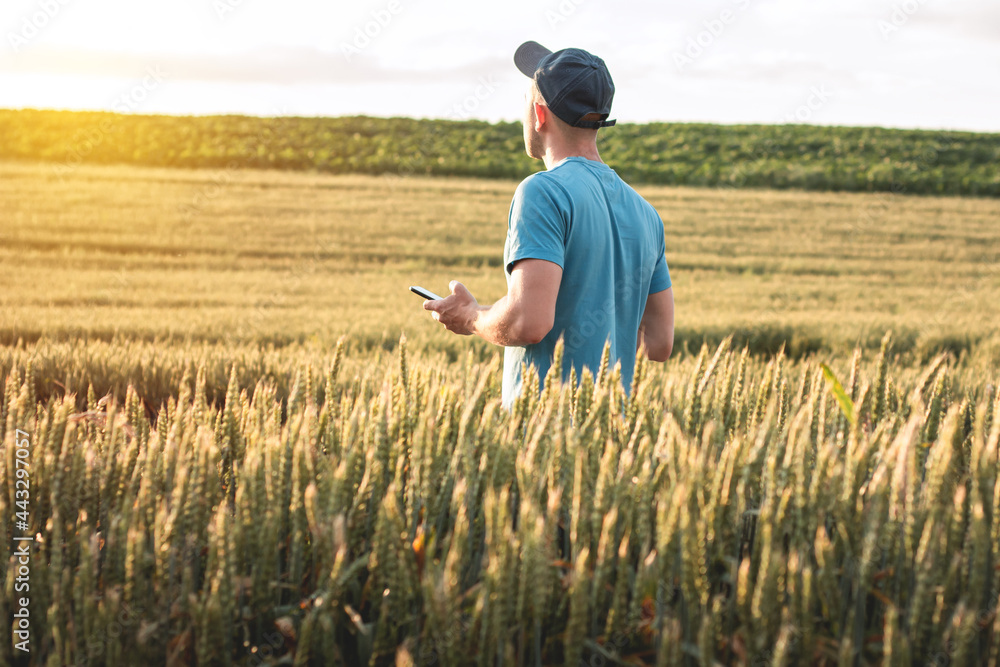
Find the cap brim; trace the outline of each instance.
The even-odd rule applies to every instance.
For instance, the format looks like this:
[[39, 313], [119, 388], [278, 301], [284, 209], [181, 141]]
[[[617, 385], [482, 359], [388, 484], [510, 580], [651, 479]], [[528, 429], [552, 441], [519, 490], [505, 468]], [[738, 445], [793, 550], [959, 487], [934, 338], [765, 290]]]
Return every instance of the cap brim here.
[[552, 51], [534, 41], [527, 41], [519, 46], [514, 55], [514, 62], [519, 71], [529, 78], [533, 78], [538, 67], [538, 63], [546, 56], [551, 54]]

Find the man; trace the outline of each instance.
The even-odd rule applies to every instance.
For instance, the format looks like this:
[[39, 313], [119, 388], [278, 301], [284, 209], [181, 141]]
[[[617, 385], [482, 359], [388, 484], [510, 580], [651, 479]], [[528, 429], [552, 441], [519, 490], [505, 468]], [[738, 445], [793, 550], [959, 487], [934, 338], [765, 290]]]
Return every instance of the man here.
[[531, 40], [518, 47], [513, 60], [520, 71], [533, 80], [525, 100], [524, 141], [528, 156], [543, 160], [547, 170], [533, 174], [519, 184], [512, 201], [503, 261], [509, 293], [492, 306], [480, 306], [465, 286], [455, 280], [450, 283], [451, 296], [423, 304], [446, 329], [462, 335], [476, 334], [505, 348], [502, 401], [508, 409], [522, 389], [522, 363], [533, 364], [544, 382], [558, 337], [564, 337], [563, 380], [574, 367], [579, 378], [584, 366], [596, 374], [606, 340], [610, 340], [610, 362], [620, 361], [624, 388], [630, 391], [637, 349], [644, 349], [649, 360], [664, 361], [671, 355], [674, 335], [674, 303], [665, 253], [664, 226], [655, 209], [601, 161], [596, 144], [598, 129], [616, 124], [609, 117], [615, 87], [603, 60], [581, 49], [565, 49], [554, 53]]

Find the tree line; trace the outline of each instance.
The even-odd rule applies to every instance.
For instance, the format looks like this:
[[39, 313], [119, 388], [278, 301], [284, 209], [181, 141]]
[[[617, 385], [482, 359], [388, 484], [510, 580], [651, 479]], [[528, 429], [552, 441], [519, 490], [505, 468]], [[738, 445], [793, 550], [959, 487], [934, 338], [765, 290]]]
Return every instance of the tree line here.
[[[524, 154], [520, 123], [363, 117], [171, 116], [25, 109], [0, 111], [0, 159], [52, 161], [56, 174], [69, 174], [79, 164], [122, 164], [190, 168], [245, 168], [307, 170], [316, 172], [521, 178], [544, 167]], [[886, 191], [922, 194], [1000, 196], [1000, 134], [948, 131], [800, 125], [725, 125], [694, 123], [621, 124], [603, 131], [598, 142], [604, 160], [631, 183], [720, 187], [786, 188], [833, 191]]]

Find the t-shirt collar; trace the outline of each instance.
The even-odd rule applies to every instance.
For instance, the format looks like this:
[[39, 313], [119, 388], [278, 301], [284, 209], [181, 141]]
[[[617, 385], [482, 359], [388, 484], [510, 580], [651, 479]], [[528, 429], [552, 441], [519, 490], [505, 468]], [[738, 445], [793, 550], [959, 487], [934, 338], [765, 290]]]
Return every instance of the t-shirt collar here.
[[597, 160], [591, 160], [582, 156], [568, 156], [554, 164], [551, 169], [554, 169], [564, 164], [569, 161], [577, 161], [589, 164], [591, 164], [600, 168], [606, 168], [609, 166], [605, 163], [596, 161]]

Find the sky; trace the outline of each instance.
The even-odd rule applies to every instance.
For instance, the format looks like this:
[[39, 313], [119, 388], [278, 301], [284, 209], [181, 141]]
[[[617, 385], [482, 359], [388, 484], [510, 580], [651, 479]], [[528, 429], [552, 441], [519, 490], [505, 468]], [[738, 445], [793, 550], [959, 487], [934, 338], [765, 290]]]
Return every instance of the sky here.
[[784, 123], [1000, 131], [1000, 0], [713, 0], [702, 2], [635, 0], [510, 0], [490, 3], [450, 0], [4, 0], [0, 12], [0, 107], [110, 110], [133, 113], [329, 116], [356, 115], [519, 121], [528, 80], [515, 69], [511, 56], [521, 41], [534, 40], [553, 50], [581, 47], [605, 59], [616, 84], [612, 117], [623, 123], [653, 122]]

